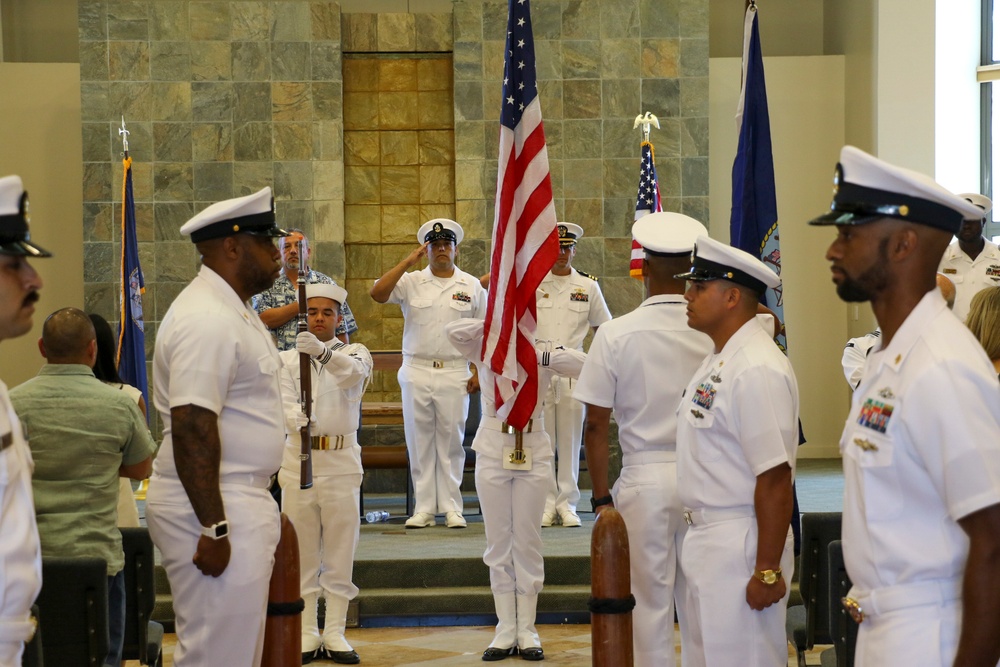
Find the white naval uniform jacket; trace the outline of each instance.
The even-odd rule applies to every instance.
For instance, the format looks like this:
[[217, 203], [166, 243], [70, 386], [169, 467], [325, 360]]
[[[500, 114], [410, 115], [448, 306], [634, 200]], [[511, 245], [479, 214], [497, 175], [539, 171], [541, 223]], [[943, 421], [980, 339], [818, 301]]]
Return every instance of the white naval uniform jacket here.
[[[311, 358], [312, 414], [315, 420], [311, 425], [311, 436], [351, 436], [350, 444], [339, 449], [313, 450], [313, 475], [318, 476], [352, 474], [362, 474], [360, 448], [356, 439], [360, 419], [359, 407], [373, 364], [370, 353], [364, 345], [354, 343], [345, 345], [336, 338], [326, 344], [333, 352], [331, 359], [324, 365]], [[297, 473], [300, 467], [301, 438], [295, 421], [300, 409], [300, 353], [293, 349], [280, 353], [282, 364], [281, 385], [287, 435], [282, 463], [282, 467]]]
[[435, 277], [428, 267], [418, 271], [404, 273], [391, 292], [388, 302], [398, 304], [402, 311], [404, 319], [402, 339], [402, 350], [404, 358], [411, 357], [422, 359], [450, 361], [458, 360], [461, 356], [449, 342], [444, 331], [444, 325], [452, 321], [463, 318], [483, 319], [486, 309], [486, 294], [479, 280], [456, 267], [452, 276], [447, 278]]
[[611, 316], [598, 283], [590, 278], [582, 275], [575, 269], [571, 269], [569, 276], [557, 276], [550, 272], [545, 276], [536, 292], [537, 320], [536, 339], [556, 341], [568, 349], [582, 350], [583, 342], [589, 330], [610, 320]]
[[1000, 502], [1000, 388], [995, 371], [975, 338], [948, 308], [937, 289], [928, 292], [909, 315], [886, 348], [877, 347], [868, 354], [861, 383], [855, 392], [840, 444], [845, 472], [843, 535], [845, 563], [856, 590], [865, 592], [896, 585], [961, 577], [968, 553], [968, 538], [956, 521], [978, 510]]
[[981, 253], [973, 260], [961, 250], [956, 240], [948, 246], [940, 262], [939, 271], [947, 276], [954, 284], [957, 292], [953, 311], [959, 320], [964, 322], [969, 312], [971, 300], [976, 293], [988, 287], [1000, 285], [1000, 247], [987, 240]]

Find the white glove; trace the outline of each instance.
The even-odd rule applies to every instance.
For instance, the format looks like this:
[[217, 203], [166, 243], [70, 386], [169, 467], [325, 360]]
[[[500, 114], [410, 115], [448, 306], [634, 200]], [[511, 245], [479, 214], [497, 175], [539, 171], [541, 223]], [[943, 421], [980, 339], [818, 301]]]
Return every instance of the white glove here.
[[307, 354], [316, 359], [323, 364], [327, 363], [331, 357], [332, 353], [329, 348], [312, 333], [305, 331], [297, 334], [296, 341], [296, 350], [300, 353]]
[[311, 421], [301, 409], [295, 414], [294, 418], [296, 430], [300, 430], [306, 427]]

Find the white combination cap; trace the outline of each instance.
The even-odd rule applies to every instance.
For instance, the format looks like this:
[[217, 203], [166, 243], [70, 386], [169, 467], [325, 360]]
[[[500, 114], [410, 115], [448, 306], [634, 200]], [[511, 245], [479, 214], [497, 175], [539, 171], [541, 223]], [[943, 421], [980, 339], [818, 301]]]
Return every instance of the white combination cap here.
[[24, 190], [21, 178], [17, 174], [0, 178], [0, 254], [29, 256], [30, 257], [50, 257], [51, 253], [30, 241], [28, 196]]
[[557, 227], [559, 239], [559, 243], [561, 247], [573, 246], [584, 234], [582, 227], [576, 224], [565, 222], [558, 222]]
[[464, 237], [464, 233], [462, 227], [454, 220], [443, 218], [437, 218], [425, 222], [418, 230], [417, 237], [420, 243], [431, 242], [442, 239], [453, 241], [456, 246], [461, 243]]
[[271, 237], [284, 237], [290, 234], [276, 225], [271, 190], [268, 186], [255, 193], [242, 197], [222, 201], [211, 205], [186, 222], [180, 229], [181, 235], [189, 235], [194, 243], [243, 233]]
[[988, 216], [991, 212], [993, 207], [993, 203], [991, 199], [983, 195], [976, 193], [962, 193], [957, 196], [959, 196], [982, 210], [982, 216], [973, 219], [979, 220]]
[[781, 278], [759, 259], [744, 251], [718, 241], [707, 236], [701, 236], [696, 240], [692, 258], [692, 266], [689, 272], [674, 277], [694, 281], [728, 280], [747, 287], [762, 295], [768, 288], [776, 288], [781, 285]]
[[647, 253], [664, 256], [685, 256], [690, 255], [699, 236], [708, 236], [708, 231], [702, 223], [686, 215], [672, 212], [655, 212], [643, 216], [632, 225], [632, 236], [643, 248]]
[[307, 301], [315, 297], [331, 299], [342, 306], [346, 303], [347, 295], [347, 291], [338, 285], [323, 283], [312, 283], [306, 285], [306, 293]]
[[887, 217], [909, 221], [956, 233], [965, 219], [981, 219], [982, 210], [966, 199], [952, 193], [924, 174], [892, 165], [852, 146], [844, 146], [835, 172], [833, 198], [830, 212], [809, 222], [813, 225], [861, 225]]

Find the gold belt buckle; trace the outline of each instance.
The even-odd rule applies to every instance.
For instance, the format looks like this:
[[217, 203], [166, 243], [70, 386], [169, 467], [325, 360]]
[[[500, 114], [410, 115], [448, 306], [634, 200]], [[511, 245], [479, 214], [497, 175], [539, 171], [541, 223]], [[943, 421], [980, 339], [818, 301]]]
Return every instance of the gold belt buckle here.
[[860, 624], [864, 621], [865, 615], [863, 609], [857, 601], [849, 597], [843, 597], [841, 600], [842, 605], [856, 623]]
[[434, 360], [432, 363], [433, 368], [438, 369], [442, 368], [444, 367], [444, 363], [442, 361]]
[[684, 519], [687, 525], [690, 526], [694, 524], [691, 511], [684, 511], [683, 514]]
[[312, 449], [317, 450], [325, 450], [329, 449], [329, 436], [312, 436]]

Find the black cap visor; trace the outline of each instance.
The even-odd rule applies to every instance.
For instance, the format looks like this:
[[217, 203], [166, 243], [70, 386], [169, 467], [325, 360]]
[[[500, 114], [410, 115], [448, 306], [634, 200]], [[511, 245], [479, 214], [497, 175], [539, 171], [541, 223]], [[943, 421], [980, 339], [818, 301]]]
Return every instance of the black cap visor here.
[[835, 193], [830, 212], [809, 221], [809, 225], [862, 225], [885, 218], [893, 218], [929, 226], [956, 234], [961, 226], [963, 217], [961, 213], [947, 206], [925, 199], [848, 183], [841, 183]]
[[30, 240], [22, 239], [13, 240], [9, 239], [0, 239], [0, 254], [11, 255], [17, 255], [38, 258], [52, 257], [52, 253], [31, 242]]
[[692, 281], [696, 282], [718, 280], [727, 280], [749, 288], [758, 294], [763, 294], [767, 289], [767, 285], [762, 281], [741, 270], [730, 267], [695, 256], [690, 272], [674, 275], [676, 279]]
[[191, 240], [195, 243], [230, 236], [241, 233], [274, 238], [289, 236], [290, 232], [280, 228], [275, 223], [275, 215], [273, 210], [267, 212], [228, 219], [213, 223], [191, 233]]
[[457, 245], [457, 236], [453, 231], [446, 229], [439, 231], [432, 230], [425, 234], [424, 241], [428, 243], [432, 243], [439, 240], [444, 240], [449, 241]]

